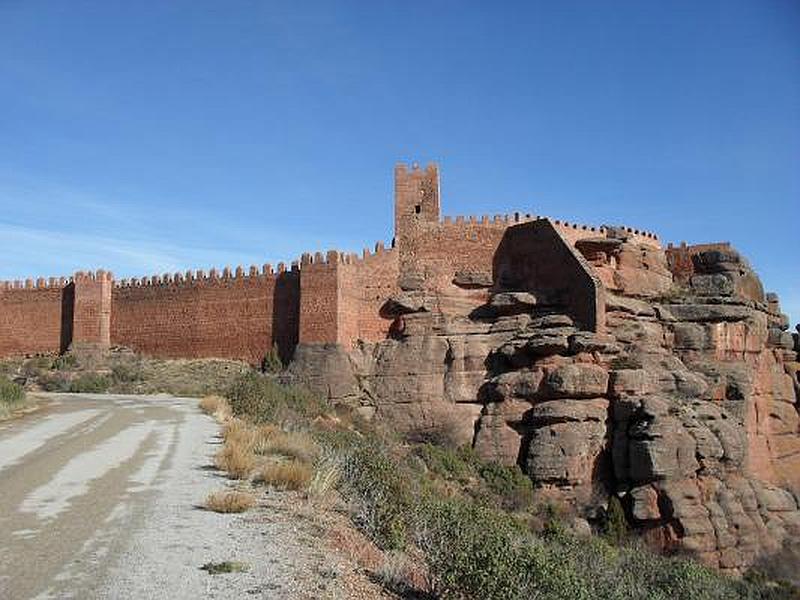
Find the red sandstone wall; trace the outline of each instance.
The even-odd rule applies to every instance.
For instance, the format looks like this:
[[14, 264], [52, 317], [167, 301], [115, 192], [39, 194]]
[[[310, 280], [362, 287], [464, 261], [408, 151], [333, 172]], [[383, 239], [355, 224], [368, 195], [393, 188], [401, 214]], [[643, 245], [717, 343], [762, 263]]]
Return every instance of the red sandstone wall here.
[[76, 273], [74, 280], [74, 301], [72, 331], [72, 343], [92, 344], [107, 348], [110, 342], [111, 291], [113, 286], [113, 279], [112, 274], [102, 271], [95, 273]]
[[382, 245], [377, 245], [375, 255], [367, 252], [360, 258], [354, 255], [346, 256], [344, 264], [340, 265], [339, 316], [339, 342], [350, 348], [357, 340], [378, 341], [387, 337], [392, 319], [381, 317], [381, 308], [390, 296], [398, 292], [398, 252], [394, 249], [384, 249]]
[[6, 357], [30, 354], [59, 352], [62, 348], [62, 305], [64, 301], [65, 288], [60, 284], [52, 287], [30, 288], [14, 288], [0, 287], [0, 356]]
[[503, 238], [494, 260], [494, 271], [495, 281], [514, 289], [530, 291], [536, 293], [540, 300], [563, 306], [578, 323], [588, 330], [599, 331], [605, 327], [605, 309], [604, 288], [588, 263], [559, 230], [547, 218], [509, 228]]
[[[440, 222], [400, 222], [406, 228], [398, 237], [400, 244], [400, 272], [404, 274], [419, 274], [426, 277], [426, 286], [432, 289], [440, 289], [450, 284], [455, 273], [462, 270], [491, 273], [493, 259], [498, 246], [508, 228], [517, 224], [535, 221], [539, 217], [517, 213], [513, 215], [503, 215], [475, 217], [446, 217]], [[579, 240], [594, 237], [606, 237], [606, 228], [575, 224], [557, 220], [549, 221], [572, 246]], [[632, 241], [660, 248], [658, 237], [651, 233], [627, 227], [622, 227]]]
[[257, 365], [275, 343], [287, 359], [297, 341], [298, 275], [295, 271], [277, 274], [258, 274], [202, 278], [189, 281], [149, 282], [145, 285], [125, 285], [114, 288], [112, 296], [111, 344], [127, 346], [148, 355], [167, 358], [188, 357], [212, 357], [242, 359]]
[[313, 257], [309, 254], [304, 254], [301, 260], [300, 270], [300, 318], [299, 343], [338, 342], [339, 270], [339, 254], [333, 251], [325, 257], [320, 252]]

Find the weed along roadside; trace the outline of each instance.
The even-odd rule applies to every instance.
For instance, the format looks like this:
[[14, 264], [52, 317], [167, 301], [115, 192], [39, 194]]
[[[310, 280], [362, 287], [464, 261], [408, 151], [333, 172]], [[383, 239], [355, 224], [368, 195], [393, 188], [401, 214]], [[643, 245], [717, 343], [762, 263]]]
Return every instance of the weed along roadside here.
[[28, 404], [25, 391], [23, 387], [9, 380], [5, 376], [0, 376], [0, 421], [7, 419], [16, 413], [24, 409]]
[[592, 532], [576, 525], [583, 522], [570, 508], [549, 500], [546, 490], [535, 489], [519, 469], [482, 461], [470, 448], [449, 446], [446, 432], [423, 439], [402, 438], [364, 419], [345, 406], [329, 407], [303, 388], [279, 383], [274, 376], [250, 372], [240, 375], [224, 396], [210, 396], [199, 402], [202, 409], [221, 423], [223, 444], [216, 457], [216, 467], [227, 474], [230, 484], [205, 500], [208, 509], [223, 512], [247, 511], [272, 494], [289, 494], [299, 508], [327, 527], [322, 536], [330, 552], [344, 553], [391, 597], [499, 599], [548, 598], [617, 598], [664, 599], [791, 598], [789, 589], [748, 578], [736, 580], [715, 572], [687, 558], [658, 556], [633, 537], [612, 507], [602, 531]]

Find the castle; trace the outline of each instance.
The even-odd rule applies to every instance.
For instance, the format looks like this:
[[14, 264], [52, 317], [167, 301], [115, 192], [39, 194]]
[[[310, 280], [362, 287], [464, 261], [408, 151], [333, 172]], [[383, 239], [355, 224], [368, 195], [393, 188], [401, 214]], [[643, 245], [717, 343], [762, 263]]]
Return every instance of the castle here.
[[[376, 341], [386, 337], [394, 320], [380, 312], [387, 299], [414, 281], [429, 289], [444, 289], [454, 284], [479, 305], [483, 296], [469, 288], [483, 289], [492, 280], [495, 255], [508, 228], [515, 225], [540, 220], [537, 216], [518, 214], [475, 217], [441, 217], [438, 167], [432, 164], [423, 169], [399, 164], [395, 169], [395, 238], [389, 248], [380, 243], [360, 256], [336, 251], [303, 255], [299, 261], [284, 265], [203, 271], [158, 275], [141, 279], [115, 280], [109, 272], [77, 273], [71, 278], [53, 278], [0, 283], [0, 356], [63, 352], [74, 343], [104, 347], [124, 346], [154, 357], [177, 358], [214, 357], [240, 359], [257, 365], [267, 351], [276, 345], [284, 359], [290, 358], [297, 343], [336, 343], [350, 348], [357, 340]], [[606, 228], [551, 221], [559, 237], [573, 246], [587, 239], [606, 236]], [[656, 234], [623, 227], [626, 236], [657, 249], [660, 245]], [[586, 325], [592, 327], [595, 317], [590, 317]]]
[[800, 533], [800, 334], [792, 334], [775, 294], [767, 294], [746, 259], [727, 243], [662, 247], [656, 234], [627, 227], [593, 227], [528, 215], [441, 218], [438, 168], [398, 165], [395, 170], [395, 236], [392, 244], [358, 256], [334, 251], [304, 256], [295, 264], [194, 272], [116, 282], [108, 272], [78, 273], [72, 278], [0, 284], [0, 357], [61, 352], [73, 346], [125, 346], [145, 355], [170, 358], [219, 357], [258, 363], [274, 345], [289, 364], [288, 373], [330, 400], [388, 424], [398, 433], [418, 436], [444, 431], [455, 446], [469, 445], [485, 460], [520, 467], [537, 487], [576, 506], [576, 513], [593, 520], [614, 494], [622, 503], [629, 523], [659, 548], [687, 550], [708, 564], [737, 574]]

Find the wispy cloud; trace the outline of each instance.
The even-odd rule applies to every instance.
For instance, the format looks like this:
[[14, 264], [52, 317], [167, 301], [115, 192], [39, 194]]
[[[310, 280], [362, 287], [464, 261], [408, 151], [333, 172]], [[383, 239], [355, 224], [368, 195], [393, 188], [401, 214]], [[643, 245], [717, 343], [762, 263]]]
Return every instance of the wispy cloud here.
[[127, 276], [180, 271], [200, 265], [234, 264], [242, 256], [217, 248], [187, 247], [142, 240], [86, 234], [72, 234], [45, 229], [11, 225], [0, 223], [0, 251], [5, 258], [0, 270], [1, 278], [22, 278], [30, 276], [66, 275], [76, 270], [103, 267], [114, 270], [120, 276]]
[[104, 196], [67, 186], [38, 181], [30, 177], [0, 172], [0, 207], [4, 207], [0, 221], [0, 279], [11, 279], [70, 274], [76, 270], [106, 268], [120, 277], [138, 276], [203, 268], [293, 261], [302, 251], [316, 249], [316, 242], [286, 228], [257, 219], [230, 217], [227, 204], [217, 209], [192, 207], [151, 198], [145, 201], [131, 199], [143, 192]]

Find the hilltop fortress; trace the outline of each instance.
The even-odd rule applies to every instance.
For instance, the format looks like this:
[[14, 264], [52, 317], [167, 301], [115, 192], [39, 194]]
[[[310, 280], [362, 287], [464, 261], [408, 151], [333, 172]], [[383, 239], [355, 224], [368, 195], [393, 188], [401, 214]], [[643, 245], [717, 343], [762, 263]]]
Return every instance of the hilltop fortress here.
[[[73, 343], [128, 347], [155, 357], [213, 357], [241, 359], [256, 365], [275, 344], [285, 360], [290, 358], [297, 343], [337, 343], [351, 348], [358, 340], [375, 341], [386, 338], [394, 319], [381, 312], [388, 298], [416, 282], [428, 289], [450, 290], [480, 305], [492, 280], [493, 260], [507, 230], [515, 225], [537, 221], [541, 217], [520, 214], [454, 218], [441, 216], [438, 169], [434, 164], [424, 169], [399, 165], [395, 169], [395, 237], [389, 248], [380, 242], [360, 255], [337, 252], [306, 254], [289, 266], [284, 264], [193, 271], [116, 281], [108, 271], [79, 272], [69, 278], [52, 278], [0, 283], [0, 356], [63, 352]], [[553, 220], [551, 244], [576, 246], [582, 240], [607, 236], [608, 229]], [[661, 247], [655, 234], [624, 227], [625, 236], [642, 243], [657, 253]], [[580, 277], [583, 265], [564, 265], [561, 277]], [[546, 256], [557, 257], [558, 251], [553, 247], [540, 249]], [[588, 325], [593, 327], [597, 315], [586, 315]]]
[[776, 295], [766, 293], [747, 261], [729, 243], [663, 247], [655, 234], [629, 227], [587, 226], [529, 215], [441, 218], [438, 168], [395, 168], [395, 236], [392, 244], [358, 256], [336, 252], [304, 256], [294, 265], [155, 276], [141, 280], [116, 281], [105, 271], [59, 279], [0, 284], [0, 356], [62, 352], [72, 346], [124, 346], [151, 357], [235, 357], [257, 365], [274, 345], [289, 365], [289, 373], [336, 403], [347, 404], [367, 418], [385, 420], [400, 434], [470, 446], [484, 459], [521, 467], [538, 489], [573, 506], [585, 526], [601, 517], [612, 494], [621, 499], [629, 524], [662, 550], [683, 550], [723, 570], [738, 572], [800, 535], [800, 338], [791, 332]]

